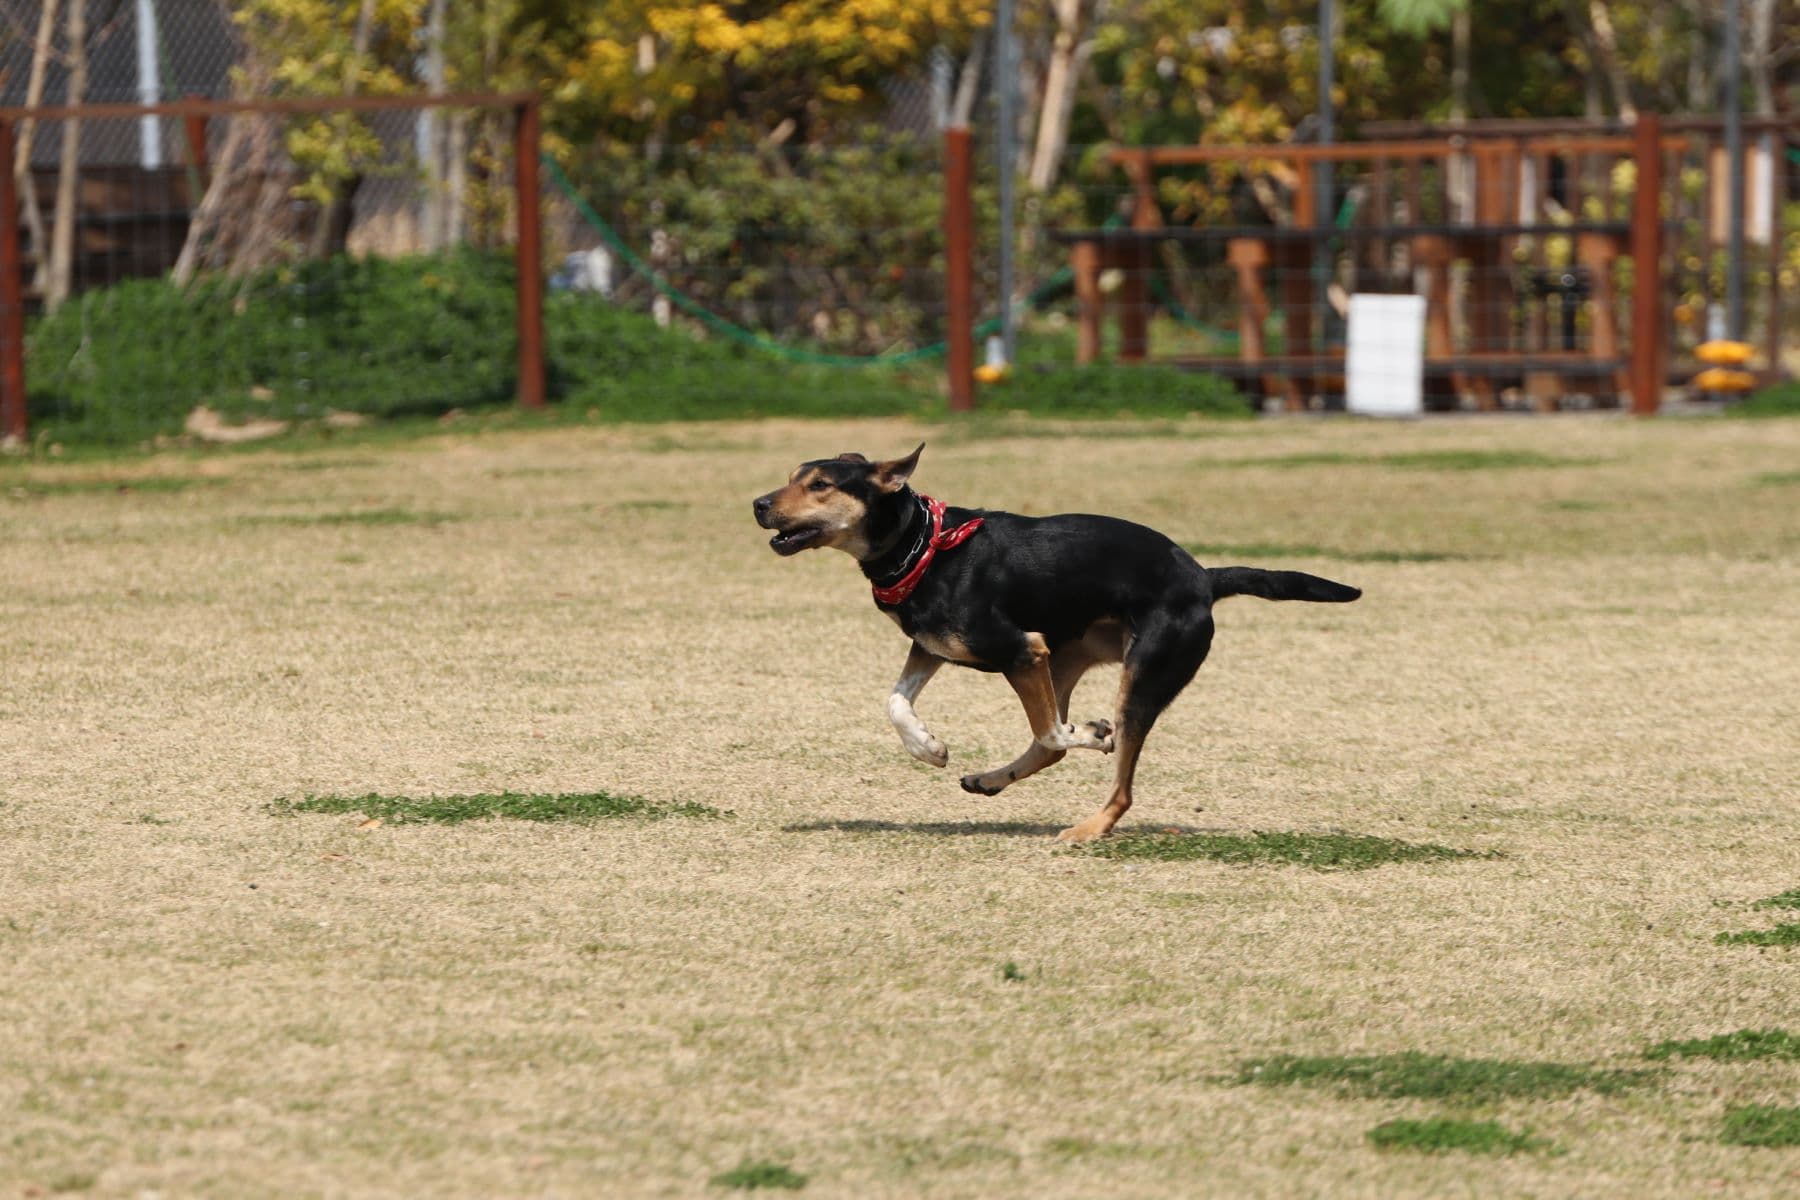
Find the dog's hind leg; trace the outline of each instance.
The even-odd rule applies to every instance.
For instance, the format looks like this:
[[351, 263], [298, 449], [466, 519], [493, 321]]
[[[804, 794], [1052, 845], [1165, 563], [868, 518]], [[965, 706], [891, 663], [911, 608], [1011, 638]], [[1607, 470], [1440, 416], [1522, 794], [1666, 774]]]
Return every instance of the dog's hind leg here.
[[1089, 818], [1061, 832], [1060, 840], [1077, 843], [1089, 842], [1108, 834], [1131, 804], [1133, 779], [1143, 743], [1158, 717], [1194, 676], [1209, 651], [1214, 626], [1209, 611], [1202, 607], [1198, 612], [1163, 613], [1142, 622], [1126, 653], [1120, 689], [1116, 742], [1114, 786], [1104, 806]]
[[1091, 748], [1110, 753], [1112, 728], [1108, 721], [1091, 721], [1077, 727], [1068, 723], [1068, 706], [1073, 689], [1087, 670], [1106, 659], [1081, 642], [1068, 643], [1050, 654], [1039, 635], [1027, 635], [1033, 658], [1031, 667], [1005, 675], [1025, 706], [1035, 740], [1013, 763], [983, 773], [967, 775], [960, 780], [962, 788], [972, 793], [992, 796], [1008, 786], [1064, 759], [1069, 748]]
[[947, 748], [930, 733], [914, 709], [914, 702], [945, 661], [914, 643], [905, 662], [902, 673], [887, 703], [888, 715], [907, 751], [914, 757], [930, 765], [942, 768], [948, 763]]

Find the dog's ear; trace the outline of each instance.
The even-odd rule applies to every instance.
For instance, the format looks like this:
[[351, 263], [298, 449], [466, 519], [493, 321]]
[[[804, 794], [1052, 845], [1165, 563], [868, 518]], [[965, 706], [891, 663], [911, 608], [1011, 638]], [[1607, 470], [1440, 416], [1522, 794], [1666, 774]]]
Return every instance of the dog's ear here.
[[869, 464], [869, 460], [863, 455], [857, 452], [844, 452], [837, 456], [836, 461], [848, 462], [858, 464]]
[[871, 477], [879, 490], [886, 492], [896, 492], [904, 487], [916, 467], [925, 444], [921, 443], [911, 454], [903, 458], [876, 464]]

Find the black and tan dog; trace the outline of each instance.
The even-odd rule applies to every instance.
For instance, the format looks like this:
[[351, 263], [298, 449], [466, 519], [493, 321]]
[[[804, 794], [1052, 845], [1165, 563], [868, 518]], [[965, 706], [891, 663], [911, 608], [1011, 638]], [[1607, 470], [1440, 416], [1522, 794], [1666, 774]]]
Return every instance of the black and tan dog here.
[[[786, 485], [753, 501], [758, 525], [777, 531], [769, 545], [782, 556], [817, 547], [835, 547], [854, 557], [871, 583], [877, 604], [912, 640], [912, 647], [887, 708], [908, 752], [932, 766], [946, 766], [948, 753], [913, 710], [920, 691], [946, 661], [1004, 675], [1024, 705], [1034, 739], [1022, 755], [1009, 765], [961, 778], [963, 789], [988, 796], [1062, 759], [1072, 747], [1117, 754], [1114, 789], [1099, 812], [1061, 833], [1062, 840], [1084, 842], [1106, 835], [1132, 803], [1132, 779], [1145, 738], [1163, 710], [1191, 680], [1211, 647], [1213, 602], [1238, 594], [1273, 600], [1353, 601], [1360, 590], [1307, 574], [1242, 567], [1203, 568], [1189, 553], [1155, 530], [1117, 518], [1077, 513], [1038, 518], [946, 506], [912, 490], [908, 483], [924, 445], [902, 459], [877, 463], [855, 453], [801, 464]], [[1069, 723], [1069, 697], [1082, 675], [1097, 663], [1124, 663], [1116, 719]]]

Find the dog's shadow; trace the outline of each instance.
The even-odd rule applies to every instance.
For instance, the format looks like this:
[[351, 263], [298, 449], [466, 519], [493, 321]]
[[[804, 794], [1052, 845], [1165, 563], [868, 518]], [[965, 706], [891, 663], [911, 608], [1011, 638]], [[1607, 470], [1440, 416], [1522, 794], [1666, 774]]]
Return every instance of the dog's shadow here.
[[947, 837], [987, 836], [1010, 837], [1053, 837], [1061, 831], [1062, 825], [1025, 822], [992, 821], [902, 822], [867, 819], [823, 820], [791, 824], [782, 827], [783, 832], [809, 833], [826, 832], [865, 833], [897, 833]]

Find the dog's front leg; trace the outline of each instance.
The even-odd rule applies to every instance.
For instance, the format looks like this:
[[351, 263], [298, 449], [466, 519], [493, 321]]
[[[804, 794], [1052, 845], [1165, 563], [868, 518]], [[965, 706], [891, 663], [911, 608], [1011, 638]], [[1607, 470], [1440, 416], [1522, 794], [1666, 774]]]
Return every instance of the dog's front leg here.
[[914, 643], [887, 705], [888, 715], [907, 751], [914, 757], [932, 766], [943, 768], [948, 762], [948, 750], [926, 727], [915, 711], [913, 702], [945, 661]]

